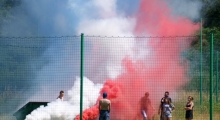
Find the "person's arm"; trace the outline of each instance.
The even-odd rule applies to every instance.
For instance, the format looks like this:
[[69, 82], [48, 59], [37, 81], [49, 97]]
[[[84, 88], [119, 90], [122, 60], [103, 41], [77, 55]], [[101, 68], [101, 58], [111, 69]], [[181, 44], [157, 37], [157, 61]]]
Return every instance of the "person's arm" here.
[[175, 107], [173, 103], [170, 103], [172, 111], [173, 109], [174, 111]]
[[158, 115], [159, 115], [161, 111], [162, 107], [162, 102], [164, 99], [163, 97], [161, 100], [160, 106], [159, 104]]
[[[184, 107], [185, 110], [187, 110], [186, 104]], [[187, 104], [188, 104], [188, 103], [187, 102]]]
[[162, 103], [160, 103], [158, 111], [158, 114], [160, 114], [162, 107]]
[[189, 107], [185, 107], [185, 110], [192, 110], [194, 105], [193, 101], [192, 103], [191, 101], [191, 106]]
[[141, 107], [142, 101], [142, 99], [140, 99], [138, 103], [138, 107], [137, 105], [139, 111], [140, 110], [141, 110], [142, 105]]
[[109, 110], [108, 110], [110, 114], [111, 106], [111, 101], [109, 104]]
[[154, 107], [151, 103], [151, 100], [149, 98], [149, 102], [150, 108], [152, 108], [155, 113], [155, 108]]
[[176, 109], [175, 108], [174, 104], [172, 103], [172, 99], [170, 98], [169, 97], [170, 103], [172, 110]]
[[101, 111], [101, 99], [99, 102], [99, 111]]

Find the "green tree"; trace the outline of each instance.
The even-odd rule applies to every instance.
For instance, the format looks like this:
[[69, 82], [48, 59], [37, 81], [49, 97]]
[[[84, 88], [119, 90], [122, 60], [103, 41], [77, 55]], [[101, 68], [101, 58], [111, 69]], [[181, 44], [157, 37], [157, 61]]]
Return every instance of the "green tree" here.
[[[210, 60], [210, 34], [213, 33], [214, 35], [214, 51], [220, 51], [220, 4], [220, 0], [201, 0], [204, 4], [202, 9], [201, 12], [201, 18], [203, 18], [203, 29], [202, 34], [203, 40], [202, 38], [203, 56], [203, 89], [205, 90], [209, 90], [209, 78], [210, 64], [209, 66]], [[189, 90], [196, 89], [194, 90], [199, 90], [200, 74], [200, 31], [198, 31], [195, 35], [199, 36], [195, 39], [193, 41], [191, 44], [191, 49], [186, 53], [188, 53], [186, 58], [190, 61], [191, 65], [190, 71], [189, 74], [192, 80], [191, 81], [187, 86], [186, 84], [185, 88]], [[215, 60], [215, 64], [216, 62], [216, 58], [214, 58]], [[220, 63], [220, 60], [218, 60], [219, 61]], [[216, 68], [215, 66], [215, 68], [214, 71]]]
[[13, 18], [12, 13], [11, 15], [11, 10], [15, 7], [19, 6], [21, 4], [21, 0], [1, 0], [0, 3], [0, 33], [1, 37], [3, 34], [1, 33], [3, 33], [2, 29], [2, 25], [5, 24], [9, 24], [11, 21], [10, 22], [9, 18]]

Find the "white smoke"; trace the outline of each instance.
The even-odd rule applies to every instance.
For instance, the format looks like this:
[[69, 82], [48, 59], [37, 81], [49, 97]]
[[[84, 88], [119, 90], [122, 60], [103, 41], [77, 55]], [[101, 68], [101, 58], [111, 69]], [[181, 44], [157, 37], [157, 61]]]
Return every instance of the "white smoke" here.
[[[88, 38], [87, 40], [92, 43], [93, 47], [96, 47], [98, 50], [92, 53], [91, 56], [88, 56], [89, 60], [88, 61], [88, 65], [99, 65], [97, 66], [90, 66], [87, 68], [93, 68], [97, 67], [96, 69], [97, 71], [95, 76], [93, 72], [91, 76], [92, 78], [98, 82], [100, 82], [104, 81], [106, 77], [109, 78], [114, 78], [118, 76], [121, 72], [121, 63], [122, 59], [126, 56], [130, 56], [132, 54], [132, 50], [135, 40], [134, 38], [104, 38], [97, 37], [96, 39]], [[84, 32], [86, 36], [87, 35], [91, 35], [112, 36], [118, 35], [122, 37], [125, 36], [133, 36], [132, 31], [135, 25], [135, 20], [136, 19], [132, 18], [112, 17], [114, 18], [102, 19], [94, 19], [82, 21], [79, 25], [78, 29], [79, 33]], [[104, 57], [104, 61], [100, 61], [103, 59]], [[101, 65], [103, 64], [104, 66]]]
[[82, 21], [79, 25], [77, 30], [78, 34], [83, 33], [86, 35], [93, 36], [91, 35], [98, 36], [105, 36], [112, 37], [110, 36], [119, 37], [117, 36], [124, 37], [124, 36], [129, 37], [134, 36], [132, 32], [133, 32], [135, 25], [135, 18], [131, 18], [117, 17], [112, 17], [114, 18], [102, 19], [91, 19]]
[[116, 12], [116, 4], [117, 0], [110, 0], [106, 1], [100, 0], [93, 0], [94, 2], [94, 4], [97, 8], [98, 12], [101, 17], [109, 17], [117, 15], [116, 14], [115, 10]]
[[[75, 83], [74, 81], [74, 85], [71, 90], [68, 91], [68, 97], [71, 98], [67, 101], [66, 102], [64, 97], [64, 101], [62, 101], [58, 99], [49, 103], [48, 104], [46, 107], [42, 106], [31, 112], [31, 114], [27, 115], [25, 120], [72, 120], [79, 114], [80, 108], [80, 79], [81, 78], [77, 77]], [[91, 81], [88, 78], [84, 77], [84, 86], [87, 86], [83, 88], [83, 110], [88, 108], [92, 106], [96, 103], [96, 99], [98, 98], [100, 89], [101, 89], [103, 85], [101, 84], [95, 84]]]
[[[86, 35], [116, 36], [133, 36], [133, 32], [135, 24], [135, 18], [120, 16], [122, 15], [117, 15], [116, 8], [116, 0], [102, 1], [104, 0], [94, 0], [87, 2], [81, 7], [76, 3], [80, 1], [69, 0], [69, 7], [74, 13], [76, 9], [79, 13], [77, 14], [82, 14], [82, 18], [77, 27], [76, 30], [78, 34], [83, 33]], [[86, 43], [92, 43], [92, 49], [96, 46], [98, 50], [96, 52], [90, 51], [92, 54], [86, 56], [85, 65], [85, 75], [93, 81], [100, 82], [102, 83], [107, 78], [114, 78], [118, 76], [122, 72], [121, 63], [122, 59], [127, 56], [131, 57], [134, 56], [132, 50], [134, 46], [135, 42], [134, 38], [113, 39], [109, 38], [105, 39], [101, 38], [102, 39], [86, 39]], [[72, 89], [68, 91], [68, 101], [62, 102], [57, 100], [50, 103], [45, 107], [41, 107], [35, 110], [30, 114], [26, 116], [26, 120], [52, 120], [71, 120], [79, 114], [80, 102], [80, 81], [78, 77]], [[99, 95], [99, 92], [102, 86], [101, 84], [95, 84], [88, 79], [86, 77], [84, 81], [83, 100], [83, 110], [94, 105]], [[83, 16], [86, 12], [86, 11], [91, 9], [91, 7], [97, 11], [99, 11], [93, 15], [98, 16], [97, 19], [89, 18], [92, 16]], [[97, 71], [89, 70], [91, 69], [97, 69]], [[52, 67], [43, 67], [46, 69]], [[105, 58], [105, 60], [101, 61], [102, 58]], [[85, 46], [86, 49], [90, 46]], [[42, 76], [39, 73], [38, 76]], [[54, 63], [58, 64], [57, 62]], [[62, 62], [62, 60], [59, 61]], [[44, 75], [44, 73], [41, 74]]]
[[[134, 47], [135, 39], [133, 38], [111, 38], [105, 38], [89, 39], [88, 37], [88, 41], [92, 43], [93, 47], [96, 47], [98, 50], [92, 53], [91, 56], [88, 56], [89, 60], [87, 61], [88, 65], [88, 68], [95, 68], [92, 73], [88, 73], [89, 77], [93, 79], [97, 82], [101, 82], [105, 81], [106, 78], [116, 78], [122, 71], [121, 63], [122, 59], [126, 57], [127, 56], [132, 56], [132, 50]], [[93, 0], [94, 6], [96, 6], [98, 14], [99, 17], [95, 19], [94, 18], [90, 19], [85, 19], [80, 22], [77, 28], [77, 32], [78, 34], [83, 33], [86, 35], [92, 36], [92, 35], [105, 37], [104, 36], [112, 37], [110, 36], [118, 37], [118, 36], [122, 37], [126, 36], [127, 37], [135, 36], [134, 35], [133, 33], [136, 21], [134, 17], [126, 17], [120, 14], [116, 14], [119, 12], [116, 9], [116, 4], [117, 0], [111, 0], [107, 1], [99, 0]]]

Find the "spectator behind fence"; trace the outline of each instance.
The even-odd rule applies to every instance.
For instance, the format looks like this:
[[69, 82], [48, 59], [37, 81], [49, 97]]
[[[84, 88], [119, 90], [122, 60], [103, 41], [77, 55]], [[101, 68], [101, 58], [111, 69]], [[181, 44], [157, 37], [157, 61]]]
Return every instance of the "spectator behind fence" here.
[[161, 100], [159, 108], [158, 113], [160, 116], [160, 120], [164, 120], [164, 119], [163, 115], [164, 117], [163, 112], [163, 105], [166, 98], [168, 99], [171, 105], [172, 107], [173, 105], [172, 109], [174, 109], [174, 105], [172, 104], [172, 100], [169, 96], [169, 92], [167, 91], [166, 91], [163, 98]]
[[162, 108], [163, 108], [163, 120], [172, 120], [172, 113], [171, 115], [174, 105], [173, 107], [173, 103], [172, 105], [170, 101], [168, 98], [165, 98], [164, 101]]
[[110, 112], [111, 104], [110, 100], [107, 99], [107, 94], [105, 91], [103, 94], [103, 100], [102, 98], [99, 102], [99, 114], [100, 112], [99, 120], [110, 120]]
[[194, 97], [190, 96], [188, 97], [188, 101], [185, 107], [184, 108], [186, 111], [185, 116], [186, 120], [192, 120], [193, 118], [193, 106], [194, 108], [193, 98]]
[[64, 91], [61, 90], [59, 96], [56, 98], [59, 99], [62, 101], [64, 100], [63, 96], [64, 98]]
[[154, 120], [155, 109], [154, 108], [152, 105], [151, 100], [149, 98], [149, 94], [147, 91], [144, 96], [140, 99], [139, 103], [140, 105], [140, 109], [139, 109], [143, 117], [142, 116], [143, 120]]

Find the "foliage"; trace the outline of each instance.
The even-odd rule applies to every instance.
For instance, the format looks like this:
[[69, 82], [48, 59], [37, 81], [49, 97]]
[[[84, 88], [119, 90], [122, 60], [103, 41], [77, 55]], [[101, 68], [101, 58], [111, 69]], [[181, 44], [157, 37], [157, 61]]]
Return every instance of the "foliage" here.
[[[12, 8], [19, 6], [21, 4], [21, 0], [1, 0], [0, 3], [0, 28], [2, 28], [2, 25], [7, 24], [8, 24], [12, 21], [9, 20], [14, 17], [13, 16], [11, 13]], [[0, 29], [0, 33], [1, 37], [3, 34], [1, 33], [3, 33], [2, 29]]]
[[206, 28], [213, 28], [217, 27], [218, 31], [220, 29], [220, 25], [219, 21], [220, 19], [220, 0], [203, 0], [204, 4], [204, 6], [202, 10], [202, 17], [203, 17], [205, 21], [204, 26]]
[[[196, 34], [200, 37], [202, 36], [202, 60], [203, 58], [202, 64], [203, 74], [202, 72], [203, 82], [203, 90], [208, 91], [210, 86], [209, 82], [210, 82], [209, 76], [210, 72], [210, 45], [211, 35], [213, 32], [214, 38], [214, 82], [216, 82], [216, 77], [215, 79], [216, 73], [216, 61], [217, 63], [216, 52], [220, 50], [220, 21], [219, 23], [220, 17], [220, 0], [201, 0], [204, 4], [201, 13], [203, 20], [202, 35], [199, 30]], [[184, 87], [185, 89], [190, 90], [194, 89], [195, 90], [199, 90], [200, 88], [200, 61], [200, 44], [201, 46], [200, 38], [198, 38], [191, 43], [191, 49], [189, 50], [186, 58], [189, 60], [190, 64], [190, 68], [189, 75], [192, 81], [185, 86]], [[220, 58], [218, 58], [218, 62], [220, 63]], [[219, 90], [220, 88], [220, 83], [219, 85]], [[220, 70], [220, 67], [217, 68]]]
[[[29, 17], [22, 8], [22, 4], [21, 0], [0, 0], [0, 56], [0, 92], [0, 115], [1, 117], [1, 113], [7, 113], [11, 112], [19, 105], [21, 101], [25, 99], [24, 96], [20, 99], [19, 96], [22, 96], [21, 92], [28, 91], [29, 87], [32, 81], [31, 80], [34, 76], [33, 72], [29, 63], [31, 59], [32, 60], [35, 59], [40, 56], [45, 49], [46, 48], [42, 48], [40, 49], [34, 47], [41, 45], [40, 43], [44, 44], [44, 40], [38, 39], [15, 39], [12, 37], [2, 37], [4, 36], [8, 36], [13, 31], [10, 31], [11, 29], [4, 28], [3, 26], [8, 26], [12, 24], [13, 26], [13, 22], [18, 22], [23, 23], [25, 22], [21, 21]], [[34, 34], [30, 29], [26, 29], [28, 25], [23, 24], [26, 30], [22, 33], [28, 36], [32, 36], [36, 35], [36, 31]], [[24, 18], [23, 19], [19, 18], [19, 16], [15, 14], [15, 10], [21, 12]], [[7, 103], [14, 107], [6, 107], [5, 104]], [[34, 46], [32, 47], [29, 46]]]

